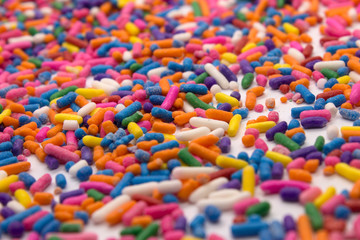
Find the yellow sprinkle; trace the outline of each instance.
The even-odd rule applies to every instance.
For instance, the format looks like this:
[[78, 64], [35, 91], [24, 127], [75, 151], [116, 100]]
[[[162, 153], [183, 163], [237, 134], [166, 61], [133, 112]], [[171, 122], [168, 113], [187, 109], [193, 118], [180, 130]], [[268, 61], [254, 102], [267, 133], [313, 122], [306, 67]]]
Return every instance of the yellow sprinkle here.
[[339, 163], [335, 165], [335, 169], [336, 173], [337, 173], [343, 177], [351, 181], [355, 182], [360, 179], [360, 170], [347, 164], [343, 163]]
[[229, 103], [232, 107], [237, 106], [239, 106], [239, 101], [235, 98], [225, 94], [226, 93], [217, 93], [216, 92], [215, 97], [217, 101], [217, 102], [222, 103]]
[[76, 46], [67, 42], [63, 42], [62, 47], [66, 48], [70, 53], [75, 53], [79, 52], [80, 49]]
[[290, 68], [292, 67], [288, 64], [276, 64], [272, 67], [275, 69], [284, 68]]
[[143, 43], [143, 41], [139, 38], [135, 36], [130, 36], [129, 41], [129, 42], [133, 44], [137, 42], [139, 43]]
[[259, 130], [260, 133], [264, 133], [265, 132], [276, 125], [276, 123], [272, 121], [266, 121], [257, 123], [249, 124], [246, 126], [246, 129], [250, 128], [254, 128], [258, 130]]
[[314, 201], [314, 205], [318, 208], [320, 208], [322, 205], [336, 194], [336, 190], [335, 188], [331, 186], [332, 187], [328, 187], [324, 193], [317, 197]]
[[136, 36], [138, 35], [140, 31], [138, 27], [133, 23], [131, 22], [129, 22], [125, 24], [125, 30], [131, 35]]
[[338, 78], [337, 79], [340, 84], [348, 84], [350, 80], [351, 80], [349, 76], [346, 75]]
[[5, 111], [4, 109], [0, 115], [0, 123], [2, 123], [5, 116], [10, 116], [11, 114], [11, 110], [9, 109], [5, 109]]
[[230, 63], [236, 63], [237, 61], [237, 56], [235, 54], [231, 53], [223, 53], [221, 56], [222, 59], [228, 61]]
[[14, 195], [18, 202], [26, 208], [27, 208], [32, 201], [30, 195], [23, 189], [17, 189], [14, 194]]
[[289, 23], [284, 23], [283, 26], [286, 33], [292, 33], [298, 35], [300, 34], [298, 33], [300, 33], [298, 28], [293, 25]]
[[203, 240], [200, 238], [198, 238], [190, 236], [185, 236], [180, 239], [182, 240]]
[[253, 166], [249, 165], [244, 167], [242, 175], [242, 190], [250, 192], [253, 197], [255, 190], [255, 172]]
[[117, 4], [119, 8], [123, 8], [127, 3], [132, 2], [134, 1], [126, 0], [118, 0], [117, 3]]
[[229, 123], [229, 126], [227, 132], [230, 137], [233, 137], [237, 135], [239, 127], [240, 127], [240, 125], [242, 118], [240, 114], [235, 114], [237, 115], [234, 115], [231, 119]]
[[1, 180], [0, 181], [0, 192], [8, 192], [9, 190], [9, 186], [10, 184], [18, 181], [18, 176], [16, 175], [11, 175]]
[[243, 53], [251, 49], [256, 47], [256, 44], [254, 43], [249, 43], [247, 44], [242, 48], [241, 53]]
[[89, 135], [87, 135], [82, 138], [84, 145], [89, 147], [93, 147], [97, 146], [101, 144], [102, 138], [97, 137]]
[[71, 73], [78, 74], [82, 71], [83, 68], [80, 66], [73, 67], [71, 66], [66, 66], [66, 71]]
[[86, 88], [77, 88], [75, 92], [80, 95], [84, 96], [86, 99], [90, 99], [94, 97], [97, 97], [105, 93], [106, 92], [102, 89]]
[[135, 139], [137, 139], [142, 136], [143, 136], [143, 132], [141, 128], [137, 125], [138, 124], [134, 122], [130, 122], [127, 127], [128, 132], [134, 135]]
[[274, 161], [275, 162], [279, 162], [284, 165], [285, 168], [291, 161], [292, 163], [292, 158], [283, 154], [276, 152], [271, 151], [267, 151], [265, 155], [268, 158]]
[[227, 66], [230, 66], [231, 64], [231, 63], [224, 59], [222, 59], [221, 58], [220, 63], [225, 65]]
[[100, 110], [102, 108], [96, 108], [92, 111], [91, 111], [89, 115], [92, 116]]
[[216, 158], [216, 163], [219, 167], [224, 168], [231, 168], [242, 169], [249, 164], [245, 161], [240, 159], [237, 159], [220, 155]]
[[56, 104], [57, 100], [61, 98], [61, 97], [57, 98], [56, 98], [50, 101], [50, 106], [54, 104]]
[[83, 118], [82, 117], [78, 115], [71, 114], [59, 113], [61, 114], [56, 114], [55, 116], [55, 120], [58, 122], [64, 122], [66, 120], [76, 120], [80, 125], [83, 121]]

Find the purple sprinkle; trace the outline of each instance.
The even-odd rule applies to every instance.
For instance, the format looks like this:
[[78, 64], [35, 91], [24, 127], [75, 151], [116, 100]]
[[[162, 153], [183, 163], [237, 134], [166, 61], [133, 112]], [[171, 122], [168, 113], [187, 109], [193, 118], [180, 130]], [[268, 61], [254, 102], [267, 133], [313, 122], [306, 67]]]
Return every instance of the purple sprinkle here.
[[234, 179], [226, 183], [219, 187], [219, 189], [229, 189], [227, 188], [234, 189], [240, 189], [241, 187], [241, 183], [238, 179]]
[[196, 68], [198, 69], [194, 69], [196, 70], [194, 71], [197, 76], [198, 74], [198, 76], [205, 72], [205, 69], [201, 68]]
[[276, 125], [268, 130], [265, 135], [266, 135], [267, 140], [271, 141], [275, 140], [274, 139], [275, 134], [279, 132], [281, 133], [285, 133], [288, 127], [287, 123], [286, 121], [282, 121], [280, 122]]
[[273, 89], [277, 89], [283, 84], [289, 85], [292, 82], [296, 80], [297, 79], [293, 76], [291, 75], [284, 75], [286, 76], [276, 77], [269, 80], [269, 86]]
[[143, 109], [145, 112], [146, 113], [150, 113], [153, 107], [153, 105], [151, 103], [147, 102], [145, 104], [144, 102]]
[[7, 230], [9, 234], [12, 238], [21, 238], [23, 236], [25, 229], [25, 228], [22, 222], [18, 221], [12, 221], [9, 225]]
[[302, 191], [298, 188], [294, 187], [285, 187], [281, 189], [280, 194], [281, 197], [283, 201], [288, 202], [298, 202], [299, 200], [299, 196], [301, 192]]
[[312, 152], [316, 152], [317, 150], [315, 146], [307, 146], [309, 147], [305, 147], [294, 151], [290, 153], [290, 157], [293, 159], [300, 157], [304, 157], [305, 159], [306, 155], [307, 155]]
[[18, 156], [18, 155], [22, 154], [23, 150], [23, 145], [24, 141], [21, 139], [16, 139], [13, 144], [12, 148], [12, 152], [14, 156]]
[[8, 207], [5, 207], [1, 209], [1, 213], [0, 211], [2, 217], [7, 218], [14, 215], [15, 213], [12, 209]]
[[305, 67], [311, 70], [312, 71], [314, 71], [314, 67], [315, 63], [320, 62], [320, 60], [315, 60], [311, 61], [307, 63], [306, 63]]
[[70, 197], [78, 196], [79, 195], [84, 194], [85, 190], [84, 192], [84, 189], [81, 188], [76, 190], [65, 192], [66, 193], [61, 193], [59, 197], [59, 199], [61, 203], [66, 199]]
[[230, 151], [231, 145], [231, 141], [229, 137], [223, 137], [219, 142], [219, 148], [221, 149], [222, 153], [229, 153]]
[[8, 202], [12, 200], [11, 196], [9, 194], [5, 193], [0, 193], [0, 203], [4, 206], [6, 206]]
[[106, 78], [112, 78], [111, 75], [104, 73], [98, 73], [100, 74], [96, 74], [94, 77], [94, 80], [100, 81], [101, 79]]
[[111, 95], [112, 96], [117, 95], [121, 97], [130, 96], [134, 94], [134, 92], [132, 91], [114, 91], [116, 92], [112, 92]]
[[358, 50], [355, 54], [356, 57], [360, 57], [360, 50]]
[[296, 224], [292, 216], [288, 215], [287, 214], [284, 218], [284, 222], [283, 224], [286, 232], [293, 230], [296, 230]]
[[177, 230], [181, 230], [185, 231], [186, 229], [187, 223], [187, 219], [183, 216], [179, 216], [175, 221], [174, 225], [174, 229]]
[[222, 18], [221, 25], [224, 25], [232, 23], [232, 22], [235, 18], [235, 16], [228, 16], [230, 17], [227, 17], [223, 19]]
[[317, 152], [312, 152], [305, 156], [307, 157], [304, 159], [308, 160], [313, 159], [318, 159], [320, 162], [320, 164], [323, 160], [322, 153], [319, 151], [315, 151]]
[[349, 138], [349, 142], [360, 142], [360, 136], [352, 136], [350, 137]]
[[244, 59], [240, 61], [240, 66], [241, 70], [244, 75], [248, 73], [254, 73], [254, 69], [246, 59]]
[[233, 91], [230, 95], [230, 96], [235, 98], [240, 101], [241, 99], [241, 94], [239, 92], [235, 91]]
[[81, 149], [81, 158], [87, 161], [87, 162], [90, 166], [93, 162], [93, 156], [92, 152], [90, 148], [86, 146], [83, 146]]
[[224, 64], [220, 64], [219, 66], [219, 70], [225, 77], [229, 82], [232, 81], [238, 82], [236, 81], [238, 80], [236, 75]]
[[306, 129], [321, 128], [325, 127], [328, 122], [329, 121], [325, 118], [321, 117], [308, 117], [301, 120], [301, 125]]
[[272, 179], [281, 179], [283, 178], [283, 174], [284, 170], [283, 164], [282, 164], [278, 162], [273, 165], [272, 172]]
[[90, 115], [86, 115], [83, 119], [83, 123], [86, 128], [90, 127], [89, 126], [87, 123], [87, 121], [92, 117]]
[[269, 51], [273, 50], [276, 46], [275, 46], [274, 42], [270, 39], [267, 39], [264, 43], [264, 44], [268, 50]]
[[207, 87], [209, 89], [214, 85], [217, 83], [216, 80], [212, 77], [206, 77], [204, 81], [204, 83]]
[[58, 168], [59, 166], [59, 161], [54, 157], [50, 155], [47, 155], [45, 158], [45, 162], [50, 170], [53, 170]]
[[224, 104], [220, 104], [217, 108], [217, 109], [225, 111], [230, 111], [232, 107], [231, 104], [227, 103], [222, 103]]
[[352, 153], [350, 151], [346, 151], [344, 152], [343, 152], [340, 158], [341, 162], [343, 162], [349, 164], [353, 158]]

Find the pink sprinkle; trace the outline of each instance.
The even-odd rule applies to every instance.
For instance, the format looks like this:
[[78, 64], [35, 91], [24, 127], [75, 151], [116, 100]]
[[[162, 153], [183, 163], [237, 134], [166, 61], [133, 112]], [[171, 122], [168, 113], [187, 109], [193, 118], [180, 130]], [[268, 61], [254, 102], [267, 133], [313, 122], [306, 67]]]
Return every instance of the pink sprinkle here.
[[258, 139], [260, 133], [258, 132], [260, 131], [254, 128], [249, 128], [247, 129], [246, 130], [244, 135], [252, 135], [256, 138], [254, 139]]
[[279, 113], [276, 111], [273, 111], [269, 112], [268, 116], [268, 120], [271, 121], [273, 121], [277, 123], [279, 120]]
[[260, 112], [259, 113], [263, 111], [264, 106], [262, 104], [258, 104], [254, 107], [254, 111], [256, 112]]
[[260, 138], [258, 138], [255, 142], [255, 148], [263, 150], [264, 152], [268, 151], [268, 147], [264, 140], [263, 140]]
[[9, 186], [9, 190], [10, 190], [13, 195], [15, 191], [19, 189], [26, 189], [24, 182], [20, 181], [16, 181], [18, 182], [11, 183]]

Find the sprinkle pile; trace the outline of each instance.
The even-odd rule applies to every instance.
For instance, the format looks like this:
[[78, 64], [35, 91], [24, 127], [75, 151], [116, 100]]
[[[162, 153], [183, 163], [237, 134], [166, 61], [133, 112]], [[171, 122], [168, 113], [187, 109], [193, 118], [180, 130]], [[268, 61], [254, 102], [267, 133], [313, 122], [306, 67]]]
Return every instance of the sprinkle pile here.
[[[164, 240], [226, 239], [219, 234], [209, 234], [206, 223], [219, 223], [223, 211], [234, 211], [234, 223], [226, 228], [234, 238], [256, 236], [261, 239], [313, 239], [360, 239], [360, 216], [348, 227], [346, 221], [360, 210], [360, 114], [357, 109], [360, 105], [360, 40], [360, 29], [352, 28], [360, 19], [360, 0], [259, 0], [255, 1], [215, 0], [76, 0], [51, 1], [1, 0], [0, 5], [0, 231], [3, 237], [56, 240], [101, 238], [101, 233], [83, 232], [84, 226], [90, 223], [122, 226], [119, 237], [123, 240], [153, 240], [161, 236]], [[296, 202], [304, 206], [304, 213], [298, 218], [291, 217], [291, 209], [283, 221], [265, 220], [271, 207], [268, 201], [259, 201], [254, 192], [258, 187], [266, 194], [277, 194], [285, 202]], [[312, 180], [312, 173], [322, 171], [325, 176], [339, 175], [353, 182], [353, 187], [338, 194], [333, 186], [323, 191]], [[53, 178], [48, 172], [38, 177], [29, 174], [32, 154], [50, 170], [66, 169]], [[315, 56], [312, 38], [308, 33], [316, 27], [324, 54]], [[185, 202], [196, 205], [199, 213], [192, 219], [186, 218], [180, 205]], [[282, 121], [278, 109], [287, 108], [290, 101], [300, 105], [289, 109], [292, 121]], [[327, 137], [319, 136], [315, 139], [306, 139], [306, 130], [326, 128]], [[283, 94], [280, 100], [268, 97], [262, 105], [259, 100], [264, 93], [269, 96], [274, 92]], [[350, 126], [339, 127], [329, 122], [342, 117]], [[245, 120], [251, 111], [264, 114], [255, 119]], [[236, 138], [241, 139], [241, 147], [230, 143]], [[76, 190], [68, 190], [67, 185], [79, 185]], [[241, 148], [254, 148], [249, 155]], [[55, 192], [49, 192], [48, 187], [55, 184]], [[269, 150], [268, 142], [273, 142], [277, 145]], [[238, 148], [238, 156], [228, 154]], [[239, 131], [241, 125], [247, 125], [244, 132]], [[319, 15], [320, 5], [325, 15]]]

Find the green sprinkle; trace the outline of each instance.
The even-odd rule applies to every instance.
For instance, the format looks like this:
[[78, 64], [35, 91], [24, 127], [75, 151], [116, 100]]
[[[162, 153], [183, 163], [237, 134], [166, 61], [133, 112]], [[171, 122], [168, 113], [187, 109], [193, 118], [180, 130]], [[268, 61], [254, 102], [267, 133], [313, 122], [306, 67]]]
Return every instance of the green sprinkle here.
[[318, 151], [322, 151], [325, 141], [324, 137], [322, 136], [318, 136], [316, 139], [315, 143], [314, 144], [314, 145], [317, 149]]
[[151, 223], [153, 224], [148, 225], [144, 230], [139, 233], [139, 234], [136, 238], [136, 240], [145, 240], [152, 236], [156, 236], [158, 232], [159, 226], [159, 224], [155, 223]]
[[283, 7], [285, 4], [285, 0], [277, 0], [277, 8], [283, 8]]
[[50, 240], [63, 240], [63, 239], [57, 236], [52, 236], [46, 239]]
[[262, 16], [260, 19], [261, 24], [262, 23], [266, 20], [267, 16]]
[[143, 229], [141, 226], [134, 226], [126, 228], [121, 231], [120, 230], [120, 234], [121, 236], [128, 235], [135, 235], [135, 236], [139, 234]]
[[63, 96], [70, 92], [72, 92], [77, 91], [75, 90], [79, 87], [75, 86], [70, 86], [55, 93], [50, 96], [50, 101], [52, 101], [52, 100]]
[[338, 78], [338, 76], [337, 72], [334, 71], [330, 69], [325, 68], [320, 71], [327, 79], [335, 78]]
[[61, 2], [55, 1], [52, 5], [55, 9], [60, 10], [63, 8], [63, 4]]
[[56, 28], [55, 28], [54, 32], [54, 36], [57, 37], [58, 37], [58, 35], [64, 31], [64, 28], [60, 26]]
[[24, 22], [26, 20], [26, 16], [24, 14], [20, 14], [17, 16], [17, 20], [20, 22]]
[[142, 119], [143, 115], [142, 113], [138, 111], [139, 112], [137, 112], [130, 116], [122, 120], [122, 126], [127, 127], [130, 122], [134, 122], [136, 123], [140, 121]]
[[39, 32], [35, 29], [37, 28], [31, 27], [28, 29], [29, 34], [33, 36]]
[[247, 21], [245, 14], [244, 14], [241, 12], [237, 12], [236, 15], [237, 19], [238, 19], [245, 22]]
[[312, 226], [315, 231], [321, 229], [323, 226], [323, 219], [322, 215], [317, 208], [312, 202], [310, 202], [305, 205], [305, 211], [309, 218]]
[[204, 81], [209, 75], [209, 74], [205, 72], [201, 74], [194, 79], [194, 80], [197, 84], [202, 83], [204, 83]]
[[279, 132], [274, 135], [274, 141], [279, 144], [280, 144], [285, 147], [289, 149], [290, 151], [294, 151], [300, 149], [300, 146], [294, 141], [285, 135], [285, 134]]
[[104, 197], [105, 195], [94, 189], [89, 189], [87, 192], [88, 197], [90, 197], [94, 198], [95, 201], [101, 201]]
[[92, 26], [100, 26], [99, 22], [95, 19], [92, 24], [94, 25]]
[[241, 84], [243, 88], [244, 89], [248, 89], [251, 85], [254, 79], [254, 74], [252, 73], [247, 73], [243, 78]]
[[141, 64], [135, 63], [130, 66], [130, 70], [133, 72], [135, 72], [143, 67], [143, 65]]
[[197, 3], [199, 2], [193, 1], [192, 4], [193, 9], [194, 13], [194, 16], [197, 17], [202, 16], [202, 12], [199, 4]]
[[198, 166], [202, 166], [202, 165], [188, 150], [188, 148], [183, 148], [178, 152], [178, 156], [186, 165], [191, 166], [197, 167]]
[[80, 224], [74, 224], [66, 223], [62, 223], [60, 227], [60, 232], [81, 232], [82, 230], [82, 228]]
[[0, 103], [0, 114], [3, 110], [3, 107]]
[[256, 204], [252, 206], [247, 209], [246, 214], [248, 216], [255, 214], [259, 215], [260, 216], [265, 217], [268, 213], [270, 209], [271, 205], [267, 202], [263, 202]]
[[209, 109], [213, 109], [215, 108], [211, 106], [202, 101], [194, 94], [190, 92], [189, 91], [186, 95], [186, 99], [189, 103], [189, 104], [195, 108], [200, 108], [205, 110]]
[[37, 68], [40, 68], [42, 64], [42, 61], [37, 58], [30, 58], [29, 57], [28, 62], [34, 63]]

